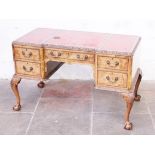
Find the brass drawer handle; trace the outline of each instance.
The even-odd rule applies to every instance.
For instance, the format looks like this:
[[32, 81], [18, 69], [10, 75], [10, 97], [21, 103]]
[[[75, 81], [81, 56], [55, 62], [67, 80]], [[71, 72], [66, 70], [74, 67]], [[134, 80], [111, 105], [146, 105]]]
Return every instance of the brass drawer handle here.
[[32, 52], [27, 53], [27, 51], [25, 54], [25, 51], [22, 51], [22, 55], [27, 58], [30, 58], [32, 56]]
[[59, 52], [55, 54], [54, 54], [51, 50], [50, 55], [56, 57], [60, 57], [62, 54]]
[[118, 66], [119, 64], [119, 62], [117, 60], [115, 63], [115, 66]]
[[80, 59], [80, 55], [75, 56], [78, 58], [76, 59]]
[[33, 67], [30, 67], [28, 70], [25, 65], [24, 67], [23, 65], [23, 70], [27, 72], [32, 72], [33, 71]]
[[58, 56], [61, 56], [61, 53], [59, 51]]
[[52, 52], [49, 53], [51, 54], [49, 55], [54, 56], [54, 53]]
[[88, 59], [88, 55], [83, 56], [85, 57], [80, 57], [79, 53], [76, 57], [77, 57], [77, 59], [83, 60], [87, 60]]
[[106, 78], [109, 82], [114, 83], [115, 83], [120, 79], [117, 77], [115, 77], [114, 80], [111, 80], [110, 76], [106, 76]]
[[110, 64], [112, 63], [108, 60], [106, 61], [107, 65], [109, 65], [111, 67], [116, 67], [120, 64], [119, 63], [117, 60], [114, 64]]
[[110, 61], [108, 60], [106, 61], [107, 65], [110, 65]]
[[83, 59], [87, 60], [88, 59], [88, 55], [85, 55], [85, 58]]

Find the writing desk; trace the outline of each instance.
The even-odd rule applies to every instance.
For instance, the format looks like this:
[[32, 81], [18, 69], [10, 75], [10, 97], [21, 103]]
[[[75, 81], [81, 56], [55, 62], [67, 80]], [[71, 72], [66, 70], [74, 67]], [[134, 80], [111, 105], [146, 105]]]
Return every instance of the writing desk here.
[[115, 91], [122, 94], [123, 97], [126, 104], [125, 119], [125, 126], [124, 128], [129, 130], [132, 129], [132, 124], [129, 120], [130, 111], [131, 111], [134, 101], [139, 101], [141, 96], [137, 94], [138, 89], [142, 76], [141, 70], [136, 64], [137, 60], [135, 52], [140, 41], [140, 37], [136, 36], [123, 35], [113, 34], [108, 34], [89, 32], [85, 32], [62, 30], [48, 29], [42, 28], [38, 28], [18, 39], [12, 43], [13, 49], [13, 54], [15, 66], [15, 73], [11, 81], [11, 86], [17, 100], [15, 105], [13, 109], [18, 112], [21, 108], [19, 91], [18, 90], [18, 85], [23, 78], [40, 80], [37, 87], [43, 88], [45, 84], [44, 85], [44, 80], [48, 79], [49, 77], [65, 63], [73, 63], [88, 64], [92, 66], [94, 74], [94, 87], [97, 89], [101, 89], [111, 91]]

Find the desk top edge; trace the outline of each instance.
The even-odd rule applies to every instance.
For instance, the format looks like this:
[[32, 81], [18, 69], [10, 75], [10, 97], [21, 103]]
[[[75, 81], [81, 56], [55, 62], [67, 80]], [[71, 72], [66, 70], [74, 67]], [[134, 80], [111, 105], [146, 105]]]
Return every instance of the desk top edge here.
[[[128, 35], [113, 34], [94, 32], [87, 32], [79, 31], [63, 30], [53, 29], [43, 28], [39, 28], [30, 32], [16, 40], [12, 42], [12, 45], [30, 46], [42, 48], [52, 48], [70, 50], [87, 51], [93, 51], [97, 53], [115, 54], [119, 55], [117, 54], [128, 56], [132, 56], [134, 53], [141, 39], [142, 38], [138, 36]], [[60, 40], [59, 41], [59, 36], [64, 38]], [[120, 42], [124, 42], [121, 45]], [[76, 42], [73, 41], [75, 40]]]

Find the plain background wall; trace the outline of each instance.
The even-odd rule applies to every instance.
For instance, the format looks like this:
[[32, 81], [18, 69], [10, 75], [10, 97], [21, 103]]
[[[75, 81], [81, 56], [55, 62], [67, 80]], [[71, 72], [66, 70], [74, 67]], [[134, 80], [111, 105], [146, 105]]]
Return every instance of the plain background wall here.
[[[13, 1], [5, 0], [1, 6], [0, 4], [0, 66], [1, 70], [0, 75], [0, 79], [10, 79], [14, 73], [14, 65], [12, 55], [11, 42], [21, 36], [35, 28], [40, 27], [47, 27], [73, 30], [92, 31], [98, 32], [128, 34], [138, 35], [142, 37], [141, 46], [141, 53], [139, 57], [144, 76], [143, 77], [144, 80], [155, 80], [155, 75], [153, 71], [155, 70], [155, 29], [154, 4], [149, 1], [144, 1], [132, 0], [128, 1], [118, 0], [117, 1], [111, 0], [106, 1], [102, 0], [77, 0], [79, 1], [71, 0], [57, 0], [31, 1], [29, 0], [25, 1], [15, 0]], [[58, 70], [53, 77], [54, 78], [81, 79], [91, 79], [93, 76], [91, 67], [86, 65], [68, 65], [66, 64]]]
[[[44, 27], [66, 29], [76, 30], [89, 31], [111, 33], [130, 34], [142, 36], [142, 40], [140, 44], [140, 54], [139, 58], [141, 63], [141, 67], [144, 75], [143, 79], [148, 80], [155, 80], [155, 75], [153, 71], [155, 71], [155, 30], [154, 32], [155, 26], [155, 20], [86, 20], [82, 19], [74, 20], [75, 19], [69, 20], [70, 19], [62, 20], [41, 20], [0, 20], [0, 55], [1, 59], [0, 62], [1, 70], [0, 75], [0, 79], [10, 79], [14, 73], [14, 65], [12, 57], [12, 52], [11, 45], [12, 41], [16, 39], [26, 33], [38, 27]], [[76, 64], [72, 65], [65, 64], [54, 74], [53, 78], [70, 79], [89, 79], [93, 78], [92, 70], [91, 66], [87, 65], [80, 65]]]

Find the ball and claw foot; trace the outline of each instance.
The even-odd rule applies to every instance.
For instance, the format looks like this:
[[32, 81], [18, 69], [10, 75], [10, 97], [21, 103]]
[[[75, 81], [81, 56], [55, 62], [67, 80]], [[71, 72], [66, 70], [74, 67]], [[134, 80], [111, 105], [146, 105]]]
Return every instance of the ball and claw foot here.
[[139, 95], [135, 96], [134, 101], [140, 101], [141, 97], [142, 96]]
[[20, 111], [21, 109], [21, 105], [15, 105], [13, 108], [14, 111]]
[[40, 88], [44, 88], [45, 87], [45, 83], [42, 81], [38, 83], [38, 87]]
[[126, 130], [132, 130], [132, 128], [133, 126], [131, 122], [126, 122], [124, 128]]

